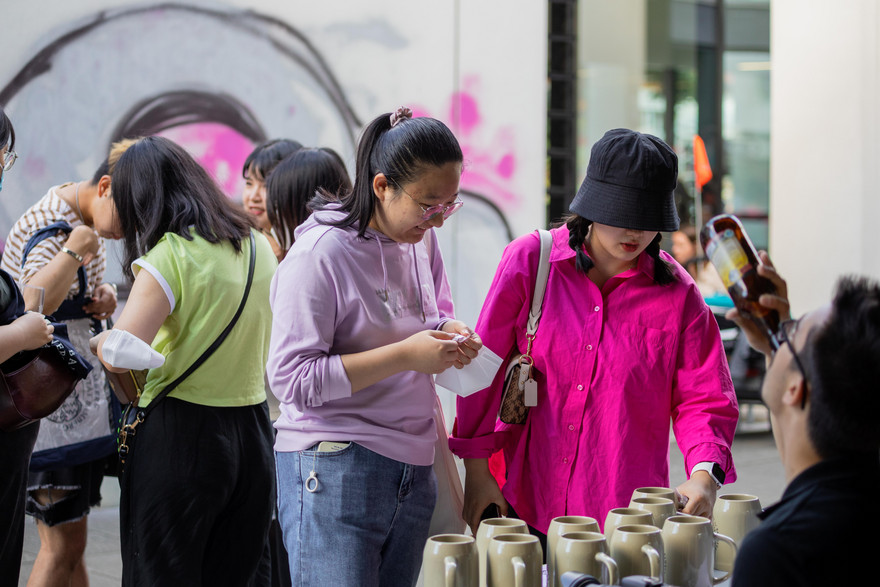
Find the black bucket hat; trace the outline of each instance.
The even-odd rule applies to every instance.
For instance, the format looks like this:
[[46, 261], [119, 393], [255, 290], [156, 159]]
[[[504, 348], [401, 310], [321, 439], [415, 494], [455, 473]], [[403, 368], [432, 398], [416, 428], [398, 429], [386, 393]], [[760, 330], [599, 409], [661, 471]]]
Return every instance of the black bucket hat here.
[[678, 160], [673, 150], [663, 141], [655, 136], [626, 129], [615, 129], [609, 131], [593, 145], [586, 176], [576, 196], [569, 207], [570, 211], [588, 220], [615, 227], [658, 232], [671, 232], [679, 229], [679, 218], [675, 206], [673, 193], [677, 182]]

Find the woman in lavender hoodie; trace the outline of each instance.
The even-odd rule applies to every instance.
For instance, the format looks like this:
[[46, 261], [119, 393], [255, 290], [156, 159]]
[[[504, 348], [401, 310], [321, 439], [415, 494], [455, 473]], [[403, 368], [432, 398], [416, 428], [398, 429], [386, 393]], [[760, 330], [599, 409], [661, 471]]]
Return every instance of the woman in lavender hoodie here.
[[270, 293], [274, 316], [267, 371], [272, 390], [282, 403], [277, 427], [276, 452], [279, 512], [294, 585], [412, 585], [416, 580], [436, 496], [436, 481], [432, 468], [435, 440], [433, 374], [469, 363], [483, 345], [469, 327], [454, 318], [450, 291], [434, 230], [462, 205], [458, 197], [463, 152], [445, 124], [432, 118], [413, 118], [406, 107], [374, 119], [363, 132], [357, 154], [354, 189], [336, 198], [320, 193], [311, 205], [315, 212], [296, 232], [296, 241], [276, 273]]

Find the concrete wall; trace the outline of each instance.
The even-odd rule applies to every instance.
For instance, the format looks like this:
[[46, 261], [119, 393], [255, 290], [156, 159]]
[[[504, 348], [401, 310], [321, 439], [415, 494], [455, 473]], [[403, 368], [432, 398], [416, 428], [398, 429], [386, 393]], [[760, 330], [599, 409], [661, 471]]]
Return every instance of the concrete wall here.
[[880, 256], [876, 239], [880, 220], [880, 5], [874, 0], [852, 0], [829, 2], [822, 0], [773, 0], [771, 7], [772, 74], [770, 232], [770, 253], [787, 279], [796, 315], [827, 302], [837, 277], [845, 273], [860, 273], [880, 278]]
[[[4, 58], [0, 62], [0, 98], [16, 126], [21, 159], [5, 183], [0, 202], [0, 236], [4, 236], [17, 217], [53, 184], [90, 177], [117, 132], [140, 121], [164, 119], [163, 134], [186, 145], [213, 174], [232, 198], [240, 196], [240, 164], [259, 136], [295, 138], [308, 146], [329, 146], [339, 151], [352, 169], [357, 135], [363, 123], [402, 104], [447, 122], [459, 138], [467, 159], [462, 184], [466, 206], [439, 232], [461, 318], [474, 322], [501, 252], [508, 239], [544, 224], [546, 137], [546, 5], [542, 2], [522, 3], [513, 11], [505, 0], [400, 1], [396, 0], [335, 0], [323, 3], [299, 0], [236, 0], [170, 4], [106, 0], [7, 2], [2, 9]], [[169, 113], [181, 108], [188, 113], [207, 110], [211, 115], [179, 125]]]

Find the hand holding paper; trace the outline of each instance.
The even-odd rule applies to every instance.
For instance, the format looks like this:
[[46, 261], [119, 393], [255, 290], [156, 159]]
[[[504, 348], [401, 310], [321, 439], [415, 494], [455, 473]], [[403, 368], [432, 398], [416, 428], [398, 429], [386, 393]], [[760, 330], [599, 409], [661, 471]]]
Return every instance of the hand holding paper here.
[[497, 373], [504, 360], [488, 348], [484, 346], [476, 357], [461, 369], [450, 368], [437, 375], [435, 379], [436, 384], [464, 397], [489, 386]]

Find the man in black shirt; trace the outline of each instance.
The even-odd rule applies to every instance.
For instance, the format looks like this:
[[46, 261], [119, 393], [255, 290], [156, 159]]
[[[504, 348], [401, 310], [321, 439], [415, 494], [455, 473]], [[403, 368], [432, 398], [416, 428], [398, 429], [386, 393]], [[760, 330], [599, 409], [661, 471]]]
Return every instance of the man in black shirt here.
[[868, 536], [876, 536], [875, 504], [880, 478], [880, 283], [862, 278], [841, 278], [833, 301], [795, 321], [790, 319], [786, 285], [774, 270], [765, 252], [761, 254], [766, 265], [758, 271], [777, 285], [778, 295], [761, 295], [760, 304], [778, 311], [783, 320], [776, 337], [777, 349], [735, 310], [727, 314], [747, 332], [751, 345], [768, 356], [768, 366], [761, 395], [770, 410], [774, 436], [789, 481], [781, 500], [761, 513], [762, 525], [744, 538], [736, 560], [732, 582], [735, 587], [877, 584], [875, 548]]

